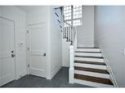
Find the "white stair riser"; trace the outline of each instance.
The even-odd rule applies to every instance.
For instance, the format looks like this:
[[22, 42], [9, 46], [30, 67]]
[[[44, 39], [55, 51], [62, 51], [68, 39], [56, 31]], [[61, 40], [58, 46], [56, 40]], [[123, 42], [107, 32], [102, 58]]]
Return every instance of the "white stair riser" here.
[[89, 64], [85, 64], [81, 63], [83, 64], [79, 63], [74, 63], [74, 66], [78, 67], [82, 67], [89, 68], [98, 69], [107, 70], [107, 67], [102, 65], [95, 65]]
[[84, 56], [97, 57], [102, 57], [102, 54], [100, 53], [75, 53], [76, 56]]
[[96, 73], [96, 72], [85, 71], [75, 70], [74, 73], [77, 74], [90, 76], [95, 77], [103, 78], [110, 79], [110, 78], [109, 74]]
[[111, 85], [99, 83], [88, 81], [76, 79], [74, 79], [74, 83], [83, 84], [81, 85], [86, 85], [94, 87], [113, 87], [113, 85]]
[[101, 52], [101, 50], [99, 49], [76, 49], [76, 51], [89, 52]]
[[85, 58], [79, 57], [75, 57], [75, 61], [86, 61], [99, 62], [104, 62], [104, 59], [94, 58]]

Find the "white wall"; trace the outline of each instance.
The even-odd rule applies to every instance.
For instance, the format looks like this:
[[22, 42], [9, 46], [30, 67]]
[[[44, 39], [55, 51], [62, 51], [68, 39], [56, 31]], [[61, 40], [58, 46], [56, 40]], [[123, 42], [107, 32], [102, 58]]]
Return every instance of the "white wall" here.
[[59, 18], [55, 15], [55, 11], [60, 17], [61, 15], [61, 11], [59, 9], [55, 10], [54, 7], [50, 7], [50, 43], [51, 57], [51, 61], [50, 59], [51, 63], [51, 78], [59, 71], [62, 65], [62, 34], [61, 30], [59, 26], [59, 21], [58, 23], [57, 19], [61, 20], [61, 18]]
[[83, 15], [82, 13], [83, 17], [82, 22], [82, 26], [77, 27], [78, 33], [77, 32], [78, 36], [78, 47], [93, 47], [94, 45], [94, 6], [83, 6]]
[[[20, 78], [22, 76], [26, 75], [27, 71], [26, 70], [26, 58], [25, 43], [25, 24], [26, 26], [25, 21], [25, 16], [26, 18], [25, 12], [24, 12], [16, 7], [8, 6], [0, 6], [0, 16], [3, 16], [4, 17], [12, 20], [15, 21], [15, 39], [16, 55], [16, 79]], [[20, 47], [19, 44], [22, 43], [24, 44]]]
[[125, 46], [125, 7], [121, 6], [97, 6], [95, 9], [95, 46], [99, 46], [103, 51], [103, 53], [108, 61], [107, 62], [111, 67], [112, 69], [117, 82], [120, 87], [125, 87], [125, 56], [124, 52]]

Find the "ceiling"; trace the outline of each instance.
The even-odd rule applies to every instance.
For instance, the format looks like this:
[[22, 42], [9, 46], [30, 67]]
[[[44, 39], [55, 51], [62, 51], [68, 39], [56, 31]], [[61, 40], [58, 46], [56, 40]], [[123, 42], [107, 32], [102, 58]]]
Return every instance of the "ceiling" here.
[[[44, 6], [16, 6], [19, 8], [26, 12], [27, 12], [38, 9]], [[54, 7], [58, 7], [60, 6], [56, 6]]]
[[43, 6], [16, 6], [19, 8], [26, 12], [27, 12], [31, 11], [35, 9], [38, 9]]

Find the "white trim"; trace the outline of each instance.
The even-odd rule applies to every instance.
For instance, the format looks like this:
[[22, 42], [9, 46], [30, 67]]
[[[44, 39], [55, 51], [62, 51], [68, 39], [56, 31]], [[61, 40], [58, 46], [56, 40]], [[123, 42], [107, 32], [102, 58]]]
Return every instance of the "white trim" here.
[[85, 58], [79, 57], [75, 57], [75, 61], [86, 61], [97, 62], [104, 63], [104, 59], [96, 58]]
[[76, 79], [74, 79], [74, 82], [79, 84], [86, 85], [94, 87], [113, 87], [115, 86], [111, 85], [99, 83], [88, 81]]
[[101, 52], [101, 50], [100, 49], [96, 49], [92, 48], [94, 49], [76, 49], [76, 51], [87, 52]]
[[70, 57], [70, 62], [69, 75], [69, 83], [73, 84], [74, 82], [74, 46], [70, 46], [69, 49], [69, 51], [70, 55], [69, 53]]
[[84, 56], [97, 57], [102, 57], [102, 54], [100, 53], [75, 53], [76, 56]]
[[78, 63], [74, 63], [75, 66], [80, 67], [91, 68], [98, 69], [107, 70], [107, 67], [102, 65], [98, 65], [88, 64]]
[[109, 74], [98, 73], [96, 72], [85, 71], [75, 70], [75, 72], [74, 70], [75, 74], [85, 75], [95, 77], [103, 78], [110, 79], [110, 78]]
[[102, 49], [101, 51], [102, 51], [102, 55], [104, 58], [105, 64], [106, 62], [107, 69], [110, 74], [110, 78], [112, 82], [115, 87], [120, 87], [118, 85], [115, 77], [111, 67], [109, 64], [109, 62], [105, 55], [103, 53], [104, 53]]

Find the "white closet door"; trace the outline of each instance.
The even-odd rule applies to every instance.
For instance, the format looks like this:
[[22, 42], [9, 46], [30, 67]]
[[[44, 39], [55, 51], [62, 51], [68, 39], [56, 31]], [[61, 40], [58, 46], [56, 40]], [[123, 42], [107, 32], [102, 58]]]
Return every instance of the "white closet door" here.
[[30, 61], [29, 66], [30, 64], [29, 70], [30, 74], [42, 77], [46, 77], [46, 71], [45, 73], [46, 67], [46, 54], [47, 44], [46, 40], [47, 42], [46, 38], [47, 39], [46, 35], [47, 37], [46, 32], [47, 34], [46, 28], [46, 24], [42, 23], [38, 24], [37, 24], [29, 26], [29, 35], [30, 39], [29, 43], [30, 41], [30, 47], [29, 45], [30, 49], [30, 54], [29, 52], [30, 56]]
[[0, 87], [2, 84], [2, 19], [0, 17]]
[[4, 18], [0, 18], [1, 27], [0, 32], [1, 36], [1, 40], [0, 43], [1, 45], [0, 49], [1, 47], [0, 53], [1, 51], [1, 64], [0, 62], [1, 66], [0, 68], [1, 70], [1, 79], [0, 84], [1, 82], [0, 86], [1, 85], [5, 84], [15, 79], [15, 68], [14, 53], [14, 22], [8, 19]]

